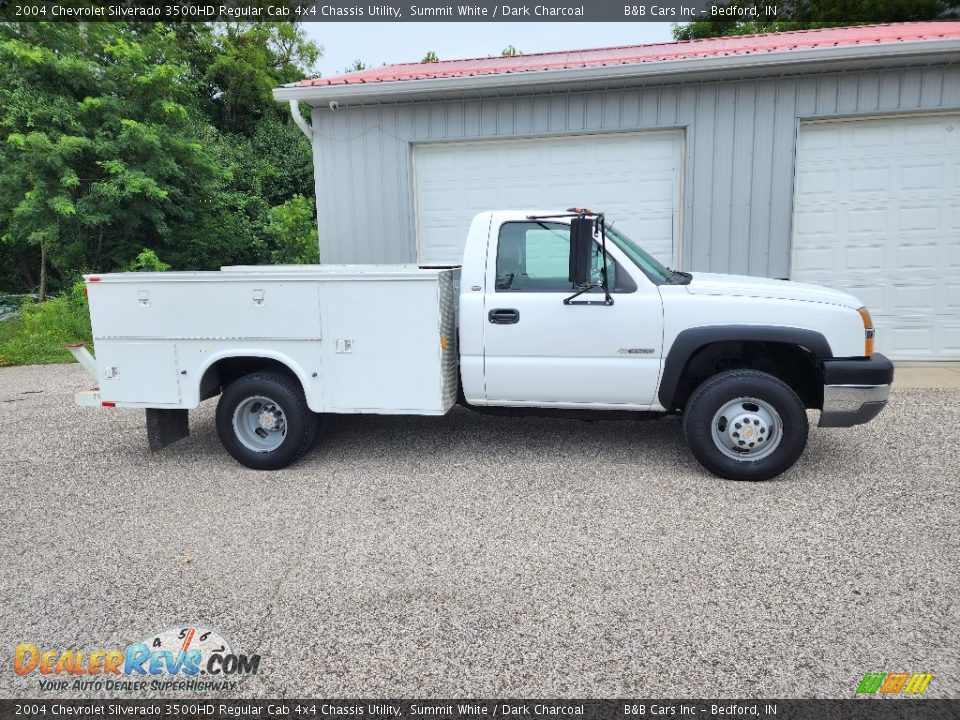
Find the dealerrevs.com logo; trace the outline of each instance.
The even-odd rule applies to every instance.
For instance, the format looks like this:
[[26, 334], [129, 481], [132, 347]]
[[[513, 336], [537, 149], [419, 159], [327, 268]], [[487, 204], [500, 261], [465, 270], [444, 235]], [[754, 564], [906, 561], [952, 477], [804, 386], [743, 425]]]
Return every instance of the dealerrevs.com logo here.
[[37, 677], [40, 691], [105, 691], [165, 690], [210, 691], [233, 689], [242, 677], [258, 673], [261, 655], [237, 653], [228, 638], [216, 630], [193, 625], [168, 628], [149, 635], [142, 640], [123, 649], [100, 649], [86, 650], [41, 648], [30, 642], [19, 643], [14, 650], [14, 673], [24, 677]]

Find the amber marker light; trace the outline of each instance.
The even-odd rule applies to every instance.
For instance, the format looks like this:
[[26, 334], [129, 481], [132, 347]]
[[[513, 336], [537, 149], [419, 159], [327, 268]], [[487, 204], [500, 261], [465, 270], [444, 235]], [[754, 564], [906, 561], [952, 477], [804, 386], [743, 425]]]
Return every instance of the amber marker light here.
[[860, 307], [858, 311], [862, 319], [865, 333], [865, 337], [864, 356], [871, 357], [874, 351], [874, 345], [875, 331], [870, 313], [866, 307]]

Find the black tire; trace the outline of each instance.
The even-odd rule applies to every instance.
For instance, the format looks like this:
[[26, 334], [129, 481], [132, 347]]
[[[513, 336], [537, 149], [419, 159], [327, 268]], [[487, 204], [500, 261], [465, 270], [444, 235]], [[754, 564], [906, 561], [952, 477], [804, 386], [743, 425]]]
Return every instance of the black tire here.
[[[249, 374], [234, 381], [223, 390], [217, 407], [216, 418], [217, 432], [224, 447], [232, 457], [245, 466], [259, 470], [275, 470], [283, 468], [294, 462], [314, 444], [318, 433], [318, 418], [308, 407], [302, 389], [296, 380], [284, 373], [264, 371]], [[239, 407], [254, 397], [268, 398], [279, 410], [286, 427], [276, 448], [257, 450], [249, 447], [239, 435], [233, 422]]]
[[[730, 370], [708, 378], [692, 394], [684, 410], [684, 432], [691, 451], [704, 468], [721, 478], [744, 481], [764, 481], [780, 475], [792, 466], [803, 452], [807, 441], [809, 425], [804, 405], [793, 389], [772, 375], [754, 370]], [[758, 440], [756, 449], [739, 448], [744, 442], [727, 438], [726, 432], [733, 433], [739, 425], [726, 425], [740, 419], [736, 415], [743, 412], [745, 417], [756, 417], [756, 431], [747, 421], [747, 430], [752, 436], [741, 438]], [[775, 428], [779, 435], [772, 451], [761, 447], [759, 429], [762, 425], [766, 441], [771, 438]], [[765, 456], [751, 458], [750, 453], [770, 452]], [[714, 421], [722, 409], [724, 413], [715, 426]], [[729, 456], [745, 453], [743, 459]], [[766, 422], [763, 418], [773, 416], [773, 422]], [[750, 399], [760, 400], [760, 404], [752, 403]]]

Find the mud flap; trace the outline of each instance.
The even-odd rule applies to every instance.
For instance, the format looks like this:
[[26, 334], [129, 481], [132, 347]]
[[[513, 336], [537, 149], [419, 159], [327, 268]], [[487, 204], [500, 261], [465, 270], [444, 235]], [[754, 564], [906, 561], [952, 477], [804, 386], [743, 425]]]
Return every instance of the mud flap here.
[[162, 409], [146, 408], [146, 421], [149, 449], [154, 452], [159, 451], [181, 439], [189, 436], [189, 428], [188, 409]]

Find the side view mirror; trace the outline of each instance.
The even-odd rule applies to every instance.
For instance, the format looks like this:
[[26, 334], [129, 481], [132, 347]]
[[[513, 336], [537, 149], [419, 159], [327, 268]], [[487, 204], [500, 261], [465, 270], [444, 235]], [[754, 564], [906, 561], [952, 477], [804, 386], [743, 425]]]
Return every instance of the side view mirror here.
[[595, 223], [594, 218], [576, 217], [571, 220], [570, 227], [569, 281], [579, 288], [589, 285], [591, 280], [591, 261], [594, 244], [594, 229]]

